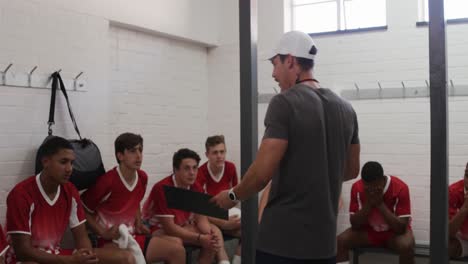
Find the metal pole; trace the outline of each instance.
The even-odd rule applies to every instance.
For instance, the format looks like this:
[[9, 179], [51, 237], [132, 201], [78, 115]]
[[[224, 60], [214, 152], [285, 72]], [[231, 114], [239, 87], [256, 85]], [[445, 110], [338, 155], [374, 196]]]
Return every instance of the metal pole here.
[[447, 106], [448, 102], [447, 89], [447, 74], [446, 41], [446, 24], [444, 16], [444, 0], [429, 0], [429, 52], [430, 74], [430, 99], [431, 121], [431, 197], [430, 201], [431, 205], [430, 218], [430, 263], [435, 264], [449, 264], [448, 247], [448, 147], [447, 143], [448, 139], [447, 116], [448, 111]]
[[[241, 172], [243, 176], [252, 163], [255, 158], [258, 146], [257, 109], [258, 105], [257, 96], [257, 0], [239, 0], [239, 26], [240, 48], [240, 107], [241, 115], [240, 119], [241, 135]], [[242, 203], [242, 264], [255, 264], [255, 255], [258, 221], [258, 197], [256, 195]]]

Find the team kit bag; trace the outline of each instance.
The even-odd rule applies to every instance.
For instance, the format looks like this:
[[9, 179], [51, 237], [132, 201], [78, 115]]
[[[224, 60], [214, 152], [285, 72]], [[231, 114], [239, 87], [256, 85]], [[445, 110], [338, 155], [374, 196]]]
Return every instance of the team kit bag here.
[[55, 123], [54, 119], [55, 111], [56, 93], [58, 89], [60, 89], [65, 98], [67, 105], [69, 114], [79, 139], [69, 139], [69, 141], [74, 148], [75, 158], [73, 165], [73, 171], [70, 180], [76, 187], [79, 190], [83, 190], [94, 184], [98, 177], [104, 174], [105, 171], [100, 151], [96, 144], [91, 139], [82, 138], [74, 116], [66, 90], [62, 79], [59, 73], [57, 72], [52, 74], [52, 83], [50, 107], [49, 111], [48, 130], [48, 135], [44, 140], [37, 152], [36, 158], [35, 169], [36, 174], [40, 173], [43, 170], [41, 160], [43, 156], [42, 146], [45, 142], [54, 136], [53, 134], [52, 127]]

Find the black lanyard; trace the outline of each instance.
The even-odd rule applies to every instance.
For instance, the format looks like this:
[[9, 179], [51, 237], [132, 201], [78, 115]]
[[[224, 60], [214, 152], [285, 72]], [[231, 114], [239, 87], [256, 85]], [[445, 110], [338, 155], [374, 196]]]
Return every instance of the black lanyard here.
[[319, 83], [319, 81], [315, 79], [311, 78], [308, 79], [298, 80], [297, 79], [296, 84], [298, 84], [309, 81], [313, 81]]

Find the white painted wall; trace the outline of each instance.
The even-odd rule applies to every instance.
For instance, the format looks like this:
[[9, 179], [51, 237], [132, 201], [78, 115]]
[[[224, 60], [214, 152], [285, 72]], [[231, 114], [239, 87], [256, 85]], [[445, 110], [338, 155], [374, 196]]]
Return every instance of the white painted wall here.
[[195, 150], [203, 157], [204, 149], [204, 141], [207, 134], [207, 99], [208, 95], [207, 84], [207, 53], [205, 48], [186, 42], [148, 35], [121, 28], [111, 27], [109, 36], [110, 58], [110, 97], [109, 126], [112, 130], [108, 141], [105, 145], [109, 147], [106, 158], [106, 164], [115, 164], [113, 150], [113, 141], [121, 132], [130, 131], [141, 134], [144, 138], [144, 161], [143, 168], [150, 175], [149, 186], [172, 173], [172, 155], [180, 148], [189, 148]]
[[[178, 148], [189, 147], [203, 154], [203, 144], [207, 131], [207, 51], [205, 45], [200, 45], [198, 39], [186, 41], [180, 39], [187, 37], [182, 34], [176, 37], [165, 34], [150, 34], [110, 25], [109, 18], [88, 13], [78, 8], [90, 7], [85, 2], [83, 6], [67, 5], [59, 1], [42, 1], [24, 0], [12, 1], [0, 0], [0, 69], [4, 69], [10, 62], [14, 64], [10, 73], [25, 73], [37, 65], [36, 75], [47, 74], [62, 68], [62, 77], [69, 79], [84, 71], [82, 78], [86, 80], [86, 92], [70, 92], [70, 98], [83, 136], [94, 140], [100, 147], [107, 170], [115, 165], [113, 141], [118, 134], [129, 131], [142, 134], [145, 140], [145, 159], [143, 167], [150, 176], [150, 184], [171, 173], [172, 155]], [[7, 194], [15, 184], [33, 174], [35, 151], [47, 134], [47, 124], [50, 90], [15, 88], [0, 86], [0, 180], [0, 222], [4, 222], [6, 208], [5, 203]], [[76, 137], [64, 107], [64, 99], [59, 95], [55, 134], [70, 138]], [[166, 18], [172, 21], [177, 15], [181, 15], [177, 6], [182, 4], [193, 5], [188, 1], [176, 1], [166, 4], [171, 7], [166, 10]], [[183, 29], [194, 34], [202, 26], [194, 22], [193, 26], [185, 25]], [[187, 8], [188, 12], [201, 17], [200, 8]], [[191, 15], [184, 14], [184, 19], [194, 19]], [[135, 24], [133, 28], [140, 28], [142, 24]], [[163, 26], [159, 31], [167, 30]]]
[[29, 0], [28, 2], [35, 3], [41, 7], [50, 6], [63, 11], [84, 14], [104, 18], [104, 19], [154, 31], [169, 36], [202, 43], [206, 45], [216, 45], [216, 35], [217, 29], [216, 25], [214, 4], [217, 0], [173, 0], [169, 1], [159, 0], [136, 0], [132, 1], [122, 0], [83, 0], [79, 1], [67, 0]]

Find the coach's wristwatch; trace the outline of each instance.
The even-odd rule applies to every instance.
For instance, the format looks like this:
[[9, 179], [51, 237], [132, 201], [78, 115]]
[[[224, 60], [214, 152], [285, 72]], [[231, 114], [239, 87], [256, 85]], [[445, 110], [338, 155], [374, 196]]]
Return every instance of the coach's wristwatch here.
[[234, 188], [231, 188], [228, 193], [229, 199], [234, 202], [238, 202], [240, 200], [238, 200], [236, 195], [234, 191]]

